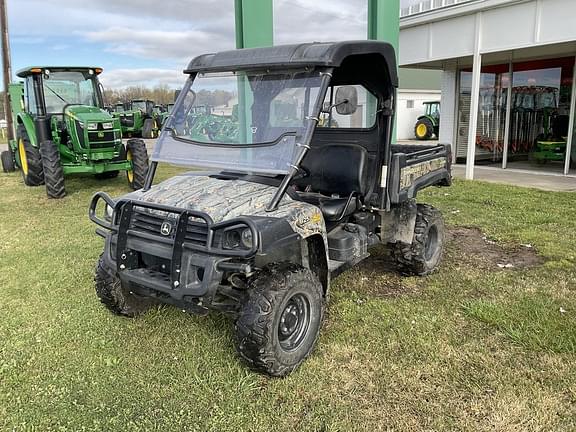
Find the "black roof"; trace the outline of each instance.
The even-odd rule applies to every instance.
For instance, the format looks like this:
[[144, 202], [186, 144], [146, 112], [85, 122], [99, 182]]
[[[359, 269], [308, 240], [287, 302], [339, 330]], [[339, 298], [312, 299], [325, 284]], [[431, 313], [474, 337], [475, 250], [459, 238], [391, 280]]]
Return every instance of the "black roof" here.
[[286, 68], [311, 66], [316, 67], [340, 67], [345, 59], [351, 56], [362, 55], [380, 55], [386, 63], [392, 85], [397, 87], [398, 83], [395, 52], [393, 47], [385, 42], [366, 40], [358, 41], [327, 42], [318, 42], [257, 48], [251, 48], [234, 50], [202, 55], [193, 59], [184, 72], [189, 74], [200, 72], [214, 72], [242, 70], [264, 68]]

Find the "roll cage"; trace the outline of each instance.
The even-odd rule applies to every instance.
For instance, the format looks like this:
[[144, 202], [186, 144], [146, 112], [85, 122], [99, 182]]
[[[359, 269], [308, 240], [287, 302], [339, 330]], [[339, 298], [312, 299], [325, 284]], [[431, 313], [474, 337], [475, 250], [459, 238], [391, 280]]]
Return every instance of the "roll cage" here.
[[[322, 76], [317, 98], [310, 113], [306, 118], [304, 131], [299, 142], [292, 162], [286, 175], [277, 177], [273, 183], [278, 187], [267, 207], [268, 212], [275, 210], [286, 192], [305, 171], [302, 166], [310, 150], [332, 146], [360, 147], [363, 153], [362, 164], [366, 164], [367, 187], [356, 193], [366, 207], [388, 209], [391, 203], [386, 188], [389, 179], [392, 130], [398, 82], [394, 49], [388, 43], [369, 41], [354, 41], [333, 43], [312, 43], [237, 50], [199, 56], [192, 60], [185, 71], [193, 81], [198, 73], [250, 71], [281, 71], [299, 68], [317, 72]], [[364, 129], [317, 128], [326, 95], [330, 87], [361, 85], [376, 97], [376, 104], [372, 108], [376, 119], [372, 128]], [[153, 160], [143, 190], [148, 190], [152, 185], [158, 162]], [[183, 102], [185, 95], [181, 92], [175, 104], [175, 111]], [[258, 181], [257, 176], [251, 176], [253, 181]]]

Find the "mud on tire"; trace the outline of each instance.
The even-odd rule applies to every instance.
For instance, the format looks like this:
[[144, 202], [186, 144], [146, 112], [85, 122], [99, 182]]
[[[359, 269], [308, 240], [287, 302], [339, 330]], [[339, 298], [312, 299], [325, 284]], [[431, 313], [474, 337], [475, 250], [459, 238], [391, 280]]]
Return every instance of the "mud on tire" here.
[[432, 273], [438, 266], [442, 258], [444, 245], [445, 231], [444, 221], [440, 212], [432, 206], [424, 204], [418, 204], [416, 220], [413, 241], [411, 245], [399, 243], [393, 246], [392, 251], [392, 255], [398, 270], [403, 274], [423, 276]]
[[40, 148], [46, 191], [48, 197], [57, 199], [62, 198], [66, 195], [64, 180], [64, 174], [61, 162], [59, 150], [53, 141], [46, 141], [41, 144]]
[[248, 298], [242, 306], [239, 317], [235, 324], [236, 351], [249, 365], [252, 369], [274, 376], [285, 376], [298, 367], [312, 351], [318, 337], [324, 314], [325, 305], [323, 287], [315, 275], [309, 270], [297, 265], [288, 263], [280, 263], [267, 266], [249, 282]]
[[104, 261], [103, 256], [101, 255], [96, 266], [95, 279], [94, 277], [96, 293], [101, 302], [114, 314], [129, 317], [134, 317], [143, 313], [155, 304], [154, 300], [135, 296], [127, 288], [123, 286], [114, 269], [110, 268]]

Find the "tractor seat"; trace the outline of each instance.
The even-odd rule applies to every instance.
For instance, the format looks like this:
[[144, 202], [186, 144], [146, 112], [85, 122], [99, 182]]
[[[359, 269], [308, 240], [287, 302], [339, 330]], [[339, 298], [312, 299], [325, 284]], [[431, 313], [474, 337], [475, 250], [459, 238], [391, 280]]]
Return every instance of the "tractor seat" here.
[[302, 178], [294, 179], [293, 184], [297, 190], [304, 191], [298, 193], [300, 200], [317, 206], [322, 212], [326, 220], [334, 222], [352, 214], [358, 209], [359, 199], [363, 197], [368, 188], [369, 157], [365, 148], [352, 144], [334, 144], [310, 149], [303, 161], [301, 167], [307, 175]]

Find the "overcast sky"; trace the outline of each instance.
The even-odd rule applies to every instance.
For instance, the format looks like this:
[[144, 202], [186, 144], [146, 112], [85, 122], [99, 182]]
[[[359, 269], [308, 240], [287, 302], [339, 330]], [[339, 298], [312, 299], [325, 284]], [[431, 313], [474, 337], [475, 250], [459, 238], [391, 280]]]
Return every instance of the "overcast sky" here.
[[[93, 65], [105, 68], [101, 78], [105, 86], [118, 87], [143, 84], [153, 86], [161, 82], [177, 88], [183, 81], [182, 69], [197, 54], [235, 48], [233, 0], [8, 0], [9, 25], [13, 67], [14, 71], [30, 65]], [[274, 44], [297, 42], [360, 39], [366, 38], [367, 0], [274, 0]], [[402, 7], [420, 0], [401, 0]]]

